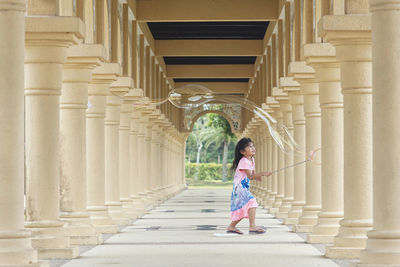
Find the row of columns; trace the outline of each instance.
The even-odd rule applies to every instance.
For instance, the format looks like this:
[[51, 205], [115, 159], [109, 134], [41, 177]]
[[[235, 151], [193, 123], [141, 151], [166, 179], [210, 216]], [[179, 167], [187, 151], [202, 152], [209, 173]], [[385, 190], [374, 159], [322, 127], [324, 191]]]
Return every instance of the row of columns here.
[[[94, 245], [102, 243], [102, 233], [118, 233], [118, 226], [126, 225], [160, 202], [179, 192], [185, 187], [183, 174], [184, 150], [184, 138], [155, 106], [139, 104], [149, 102], [140, 89], [134, 88], [131, 77], [121, 77], [121, 66], [117, 63], [107, 63], [105, 47], [99, 44], [82, 44], [85, 25], [76, 17], [25, 17], [25, 1], [14, 1], [0, 2], [0, 24], [11, 26], [0, 31], [2, 43], [0, 70], [0, 140], [1, 144], [0, 157], [0, 213], [4, 215], [0, 221], [0, 266], [48, 266], [39, 259], [67, 259], [79, 256], [78, 245]], [[24, 164], [26, 169], [26, 203], [24, 219]]]
[[[326, 243], [325, 256], [331, 258], [348, 258], [359, 259], [356, 266], [394, 266], [400, 264], [399, 239], [399, 217], [400, 211], [398, 207], [400, 178], [398, 168], [399, 148], [397, 111], [400, 91], [398, 77], [400, 63], [396, 55], [400, 50], [400, 42], [398, 29], [400, 1], [370, 0], [370, 15], [363, 5], [346, 5], [347, 15], [324, 16], [319, 23], [319, 32], [325, 43], [305, 44], [303, 48], [304, 60], [290, 62], [287, 77], [281, 77], [279, 86], [273, 89], [263, 108], [288, 127], [300, 147], [289, 153], [280, 152], [265, 131], [259, 131], [263, 120], [254, 117], [243, 134], [254, 137], [258, 151], [258, 162], [264, 170], [275, 170], [306, 160], [309, 153], [316, 150], [314, 160], [274, 174], [270, 178], [253, 184], [253, 191], [262, 204], [286, 224], [293, 224], [293, 232], [308, 232], [307, 243]], [[354, 8], [358, 10], [357, 14], [351, 12]]]

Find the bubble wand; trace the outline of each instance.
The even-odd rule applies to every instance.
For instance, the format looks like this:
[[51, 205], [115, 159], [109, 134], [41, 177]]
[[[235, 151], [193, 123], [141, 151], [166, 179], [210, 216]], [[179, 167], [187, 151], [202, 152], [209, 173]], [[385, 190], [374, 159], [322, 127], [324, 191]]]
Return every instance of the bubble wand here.
[[314, 161], [314, 157], [317, 151], [318, 151], [322, 148], [318, 148], [312, 151], [311, 152], [308, 158], [309, 159], [307, 159], [303, 161], [292, 164], [293, 165], [286, 166], [277, 170], [272, 171], [271, 174], [277, 173], [286, 169], [300, 165], [306, 163], [310, 161]]

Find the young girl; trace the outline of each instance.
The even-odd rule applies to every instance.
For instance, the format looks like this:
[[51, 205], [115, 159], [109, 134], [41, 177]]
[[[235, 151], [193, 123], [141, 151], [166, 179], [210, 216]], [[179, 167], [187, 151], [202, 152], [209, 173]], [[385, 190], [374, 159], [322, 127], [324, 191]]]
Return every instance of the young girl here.
[[255, 198], [250, 192], [249, 187], [249, 179], [260, 181], [262, 176], [270, 176], [272, 172], [261, 172], [256, 174], [254, 173], [255, 165], [253, 156], [255, 155], [255, 148], [251, 139], [249, 138], [242, 138], [237, 144], [235, 150], [235, 156], [231, 170], [235, 170], [233, 190], [231, 197], [231, 223], [227, 229], [227, 233], [231, 233], [244, 234], [235, 226], [244, 218], [249, 218], [249, 234], [261, 234], [266, 233], [264, 229], [255, 225], [255, 221], [256, 209], [258, 205]]

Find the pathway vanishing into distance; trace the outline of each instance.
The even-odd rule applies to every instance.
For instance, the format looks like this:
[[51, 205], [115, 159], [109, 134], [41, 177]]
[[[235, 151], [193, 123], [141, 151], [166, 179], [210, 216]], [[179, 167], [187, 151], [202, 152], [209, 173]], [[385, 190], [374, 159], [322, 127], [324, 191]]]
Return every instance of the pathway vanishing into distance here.
[[275, 266], [321, 266], [325, 267], [338, 266], [335, 262], [324, 257], [322, 253], [314, 247], [306, 243], [300, 236], [291, 232], [288, 228], [262, 208], [258, 208], [257, 215], [257, 225], [268, 227], [265, 235], [248, 235], [248, 220], [242, 221], [237, 227], [243, 231], [245, 235], [226, 235], [225, 230], [229, 220], [230, 190], [222, 189], [189, 189], [160, 205], [141, 218], [111, 237], [103, 244], [95, 247], [82, 254], [80, 258], [67, 262], [63, 267], [119, 266], [180, 267], [204, 266], [208, 267], [225, 266]]

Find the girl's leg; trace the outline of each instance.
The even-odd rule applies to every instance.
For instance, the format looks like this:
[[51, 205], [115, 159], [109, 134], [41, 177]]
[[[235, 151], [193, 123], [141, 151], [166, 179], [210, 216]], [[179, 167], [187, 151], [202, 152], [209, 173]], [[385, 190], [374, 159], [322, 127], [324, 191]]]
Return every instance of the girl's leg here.
[[256, 226], [255, 221], [256, 212], [256, 208], [250, 208], [248, 212], [249, 220], [249, 231], [256, 231], [258, 233], [265, 233], [265, 230], [261, 228]]
[[255, 221], [256, 212], [256, 208], [251, 208], [248, 210], [249, 222], [249, 226], [250, 230], [254, 230], [252, 229], [256, 228]]
[[232, 221], [228, 227], [227, 229], [230, 230], [235, 230], [236, 229], [236, 225], [244, 218], [240, 219], [236, 221]]

